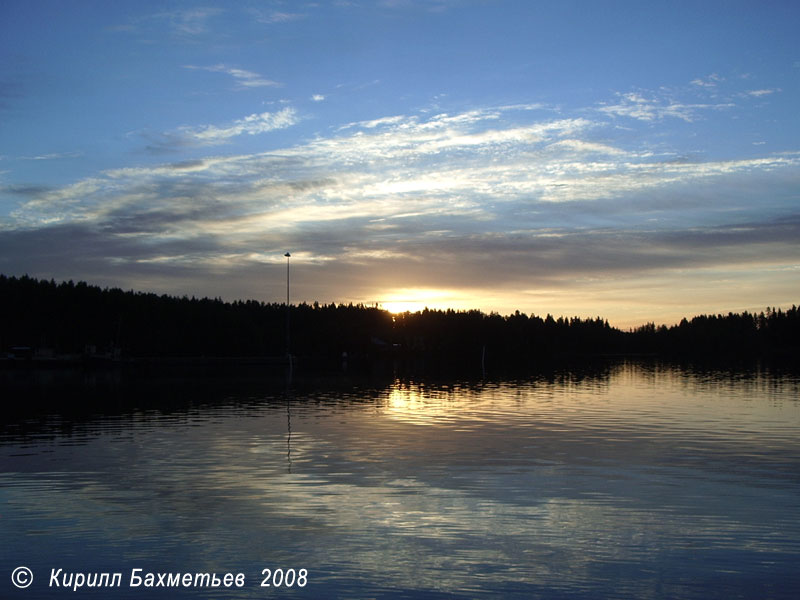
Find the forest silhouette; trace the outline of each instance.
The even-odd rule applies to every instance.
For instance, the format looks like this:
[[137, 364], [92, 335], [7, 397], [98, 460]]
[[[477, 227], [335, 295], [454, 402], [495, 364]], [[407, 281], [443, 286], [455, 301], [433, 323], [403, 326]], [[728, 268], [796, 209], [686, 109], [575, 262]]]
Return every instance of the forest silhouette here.
[[786, 310], [769, 308], [757, 314], [748, 312], [696, 316], [671, 326], [649, 323], [626, 332], [611, 326], [606, 319], [525, 315], [519, 311], [507, 316], [479, 311], [431, 310], [393, 314], [376, 306], [357, 304], [298, 304], [268, 303], [252, 300], [228, 302], [219, 299], [179, 297], [98, 287], [82, 282], [66, 282], [0, 275], [0, 307], [2, 314], [0, 353], [12, 356], [24, 348], [33, 356], [102, 356], [119, 359], [182, 357], [279, 357], [287, 355], [287, 311], [290, 325], [289, 352], [301, 360], [325, 362], [369, 360], [386, 357], [439, 364], [482, 364], [527, 365], [545, 360], [606, 355], [652, 354], [675, 358], [727, 359], [761, 357], [796, 358], [800, 353], [800, 312], [796, 306]]

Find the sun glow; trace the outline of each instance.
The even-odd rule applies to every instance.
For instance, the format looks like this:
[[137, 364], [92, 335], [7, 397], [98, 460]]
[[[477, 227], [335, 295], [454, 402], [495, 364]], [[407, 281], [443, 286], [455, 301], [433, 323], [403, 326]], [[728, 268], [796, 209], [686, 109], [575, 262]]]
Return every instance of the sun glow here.
[[422, 310], [427, 306], [424, 303], [415, 301], [405, 300], [399, 300], [397, 301], [387, 301], [382, 303], [381, 306], [390, 313], [397, 314], [408, 312], [418, 312]]
[[467, 308], [469, 303], [467, 298], [461, 293], [449, 290], [410, 288], [395, 290], [386, 296], [380, 303], [381, 307], [391, 313], [418, 312], [426, 308], [433, 309], [445, 309], [450, 308], [454, 309]]

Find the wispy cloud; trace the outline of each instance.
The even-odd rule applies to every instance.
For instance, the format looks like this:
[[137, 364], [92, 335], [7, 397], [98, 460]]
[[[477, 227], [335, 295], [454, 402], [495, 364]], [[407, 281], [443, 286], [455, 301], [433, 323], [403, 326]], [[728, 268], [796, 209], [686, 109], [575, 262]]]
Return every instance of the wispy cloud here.
[[171, 131], [162, 133], [154, 133], [146, 132], [140, 133], [149, 141], [148, 150], [155, 154], [174, 151], [186, 147], [213, 146], [227, 143], [239, 136], [246, 135], [257, 135], [290, 127], [300, 120], [294, 108], [288, 107], [278, 111], [272, 112], [255, 113], [223, 125], [217, 125], [183, 126]]
[[773, 89], [765, 89], [751, 90], [744, 93], [747, 95], [753, 97], [761, 97], [770, 95], [781, 91], [780, 87]]
[[201, 145], [214, 145], [227, 142], [231, 138], [242, 135], [255, 135], [289, 127], [297, 123], [298, 119], [295, 109], [285, 108], [276, 112], [255, 113], [235, 121], [229, 125], [221, 127], [210, 125], [198, 127], [185, 127], [178, 130], [184, 138]]
[[200, 70], [218, 73], [224, 73], [234, 78], [239, 89], [248, 89], [262, 87], [279, 87], [283, 84], [265, 78], [257, 73], [238, 68], [233, 67], [223, 64], [218, 64], [211, 66], [203, 66], [187, 65], [183, 68], [194, 70]]
[[222, 12], [221, 9], [213, 7], [199, 7], [190, 9], [175, 11], [164, 14], [171, 22], [175, 30], [179, 33], [191, 36], [206, 33], [208, 29], [208, 20]]
[[119, 32], [149, 36], [154, 26], [165, 25], [168, 31], [174, 38], [191, 39], [207, 35], [212, 31], [210, 21], [224, 11], [220, 8], [198, 6], [184, 9], [164, 10], [149, 14], [132, 18], [128, 22], [109, 27], [107, 31]]
[[[191, 197], [191, 235], [213, 231], [215, 235], [257, 234], [275, 228], [287, 231], [323, 222], [359, 220], [362, 226], [389, 236], [404, 221], [423, 216], [430, 221], [420, 231], [441, 230], [440, 218], [464, 218], [467, 229], [506, 230], [509, 220], [517, 225], [527, 222], [549, 227], [562, 222], [566, 213], [547, 209], [550, 204], [577, 203], [576, 222], [594, 219], [589, 203], [605, 202], [602, 212], [614, 220], [611, 202], [640, 197], [639, 207], [651, 216], [672, 217], [670, 190], [682, 189], [690, 183], [701, 190], [725, 179], [789, 173], [800, 165], [800, 156], [794, 154], [738, 160], [702, 162], [675, 161], [647, 150], [631, 149], [591, 140], [605, 125], [585, 119], [555, 119], [522, 123], [506, 120], [500, 108], [430, 116], [397, 116], [354, 124], [334, 134], [269, 153], [216, 157], [144, 168], [117, 169], [54, 191], [24, 205], [15, 215], [24, 223], [47, 223], [101, 219], [112, 209], [148, 214], [165, 204], [179, 209]], [[223, 143], [239, 135], [255, 135], [293, 124], [298, 118], [291, 108], [277, 113], [254, 114], [225, 126], [181, 128], [177, 135], [187, 143], [210, 145]], [[224, 199], [228, 218], [198, 219], [197, 198]], [[742, 187], [740, 205], [729, 199], [728, 208], [743, 210], [748, 204]], [[172, 212], [172, 228], [182, 228]]]
[[463, 0], [379, 0], [379, 6], [390, 9], [419, 9], [431, 12], [444, 12], [461, 4], [463, 4]]
[[12, 194], [29, 198], [36, 198], [52, 191], [52, 188], [48, 186], [38, 185], [12, 185], [0, 186], [0, 193]]
[[712, 74], [705, 78], [697, 78], [691, 81], [691, 85], [697, 86], [701, 88], [711, 89], [715, 89], [721, 82], [725, 81], [725, 78], [715, 73]]
[[82, 156], [82, 153], [78, 152], [66, 152], [62, 153], [50, 153], [32, 156], [27, 156], [19, 157], [23, 160], [33, 160], [37, 161], [48, 160], [55, 160], [75, 158]]
[[307, 14], [301, 13], [292, 13], [280, 11], [268, 11], [257, 9], [252, 10], [258, 22], [267, 24], [284, 23], [305, 18]]
[[608, 115], [619, 117], [625, 117], [648, 122], [659, 121], [669, 118], [674, 118], [689, 122], [695, 121], [700, 113], [707, 110], [718, 110], [731, 108], [735, 105], [730, 102], [712, 103], [688, 103], [656, 97], [648, 97], [640, 93], [632, 92], [618, 95], [619, 101], [613, 104], [601, 104], [597, 110]]
[[[153, 281], [162, 276], [168, 290], [177, 291], [174, 278], [197, 278], [214, 271], [241, 285], [288, 249], [297, 249], [308, 299], [380, 300], [375, 290], [400, 288], [443, 289], [474, 297], [476, 285], [520, 290], [520, 297], [539, 298], [523, 290], [577, 288], [599, 278], [617, 280], [637, 276], [673, 275], [684, 269], [760, 269], [795, 263], [800, 219], [795, 205], [800, 153], [768, 154], [733, 160], [675, 160], [675, 156], [616, 135], [618, 114], [590, 109], [568, 116], [539, 106], [485, 106], [464, 111], [391, 115], [345, 124], [306, 140], [269, 152], [212, 156], [156, 165], [112, 169], [59, 188], [5, 187], [21, 202], [0, 233], [0, 264], [35, 265], [88, 263], [105, 278], [124, 272]], [[163, 145], [211, 146], [288, 127], [300, 121], [294, 108], [255, 114], [223, 124], [180, 127], [160, 139]], [[658, 111], [670, 105], [642, 95], [621, 98], [620, 104], [643, 107], [642, 121], [682, 117]], [[771, 217], [760, 217], [768, 195]]]

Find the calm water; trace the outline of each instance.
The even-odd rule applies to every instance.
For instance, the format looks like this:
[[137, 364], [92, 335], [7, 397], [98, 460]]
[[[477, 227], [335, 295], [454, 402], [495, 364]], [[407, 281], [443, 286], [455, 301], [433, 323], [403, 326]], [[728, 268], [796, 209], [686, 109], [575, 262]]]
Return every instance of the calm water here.
[[[4, 598], [256, 598], [279, 597], [326, 598], [799, 598], [800, 582], [800, 378], [770, 371], [688, 371], [662, 365], [622, 363], [590, 369], [558, 371], [517, 380], [447, 381], [401, 378], [297, 378], [291, 382], [236, 373], [183, 377], [2, 373], [5, 418], [0, 432], [0, 596]], [[133, 568], [156, 573], [245, 573], [245, 587], [229, 589], [130, 588], [128, 579]], [[121, 588], [74, 591], [47, 587], [51, 568], [68, 573], [123, 573]], [[263, 568], [307, 570], [306, 587], [261, 588]], [[23, 565], [33, 570], [33, 585], [20, 591], [11, 584], [11, 572]]]

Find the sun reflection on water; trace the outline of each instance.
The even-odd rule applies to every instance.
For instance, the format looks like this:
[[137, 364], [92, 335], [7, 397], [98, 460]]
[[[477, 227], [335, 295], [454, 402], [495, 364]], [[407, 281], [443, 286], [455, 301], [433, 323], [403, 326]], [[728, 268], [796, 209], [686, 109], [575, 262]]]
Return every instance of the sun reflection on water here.
[[418, 424], [435, 424], [450, 420], [454, 417], [452, 410], [454, 402], [448, 403], [443, 394], [430, 391], [425, 392], [418, 386], [406, 384], [396, 381], [388, 393], [385, 410], [387, 416], [403, 421]]
[[[36, 571], [55, 556], [67, 557], [82, 568], [118, 570], [128, 565], [119, 557], [106, 564], [86, 554], [85, 548], [99, 549], [96, 555], [133, 558], [177, 570], [205, 565], [252, 565], [254, 577], [266, 561], [276, 565], [302, 562], [313, 574], [313, 588], [332, 597], [374, 598], [376, 589], [390, 590], [385, 598], [430, 597], [436, 591], [456, 598], [621, 597], [683, 598], [742, 597], [741, 587], [771, 580], [786, 586], [796, 579], [800, 517], [797, 510], [797, 434], [800, 428], [797, 379], [728, 381], [667, 370], [622, 367], [594, 373], [551, 374], [524, 381], [435, 381], [396, 378], [381, 388], [366, 386], [344, 391], [281, 392], [240, 403], [222, 402], [171, 414], [140, 412], [136, 418], [103, 417], [88, 422], [77, 444], [74, 430], [53, 431], [51, 438], [0, 441], [0, 495], [8, 559], [0, 557], [0, 568], [13, 567], [35, 545], [43, 559], [29, 563]], [[761, 597], [790, 598], [768, 590]]]

